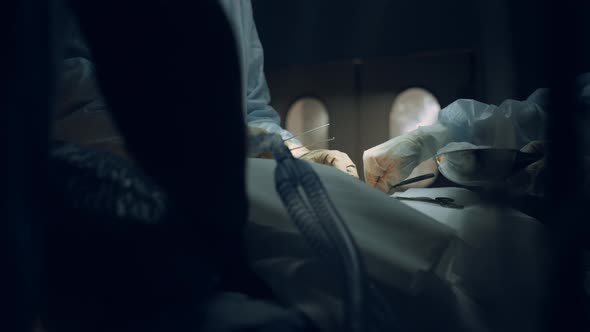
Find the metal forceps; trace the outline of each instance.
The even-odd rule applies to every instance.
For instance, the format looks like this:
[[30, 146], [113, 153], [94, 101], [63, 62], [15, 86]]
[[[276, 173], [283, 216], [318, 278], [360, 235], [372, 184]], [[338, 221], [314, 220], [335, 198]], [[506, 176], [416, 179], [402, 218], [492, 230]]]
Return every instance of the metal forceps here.
[[426, 197], [410, 197], [394, 196], [399, 200], [417, 201], [437, 204], [443, 207], [450, 208], [459, 209], [463, 209], [463, 206], [458, 204], [454, 203], [454, 199], [446, 197], [438, 197], [434, 198]]

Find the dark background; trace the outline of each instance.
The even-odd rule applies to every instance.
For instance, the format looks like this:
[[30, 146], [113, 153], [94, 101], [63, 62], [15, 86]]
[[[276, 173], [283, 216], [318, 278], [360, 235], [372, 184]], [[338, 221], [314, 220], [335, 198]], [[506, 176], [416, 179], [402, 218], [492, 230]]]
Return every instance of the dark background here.
[[265, 50], [267, 68], [271, 71], [276, 68], [305, 64], [313, 64], [354, 59], [370, 59], [411, 55], [427, 52], [458, 50], [471, 50], [476, 54], [478, 84], [475, 96], [486, 101], [497, 102], [507, 98], [524, 98], [537, 87], [546, 86], [546, 81], [542, 76], [543, 19], [541, 3], [529, 0], [519, 1], [462, 0], [450, 1], [424, 0], [413, 1], [385, 0], [303, 0], [295, 1], [253, 0], [256, 22]]

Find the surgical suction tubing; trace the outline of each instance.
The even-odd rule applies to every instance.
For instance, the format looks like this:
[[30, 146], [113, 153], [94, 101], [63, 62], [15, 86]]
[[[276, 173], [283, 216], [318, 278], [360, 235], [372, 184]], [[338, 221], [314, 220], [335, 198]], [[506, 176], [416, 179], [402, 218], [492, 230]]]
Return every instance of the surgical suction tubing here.
[[329, 197], [318, 176], [307, 162], [294, 158], [278, 135], [270, 135], [272, 152], [277, 162], [275, 173], [276, 189], [288, 212], [301, 232], [312, 248], [320, 254], [328, 262], [333, 262], [346, 277], [347, 292], [346, 310], [345, 317], [347, 321], [344, 326], [351, 332], [367, 331], [367, 301], [368, 295], [377, 302], [382, 320], [386, 321], [392, 318], [391, 312], [382, 297], [369, 285], [365, 269], [359, 252], [355, 244], [352, 236]]
[[[323, 189], [317, 186], [315, 175], [308, 164], [292, 157], [289, 150], [282, 146], [278, 147], [274, 146], [273, 154], [277, 160], [277, 167], [275, 171], [276, 188], [287, 210], [302, 233], [313, 248], [329, 262], [334, 260], [347, 276], [346, 284], [349, 291], [345, 293], [348, 297], [346, 317], [350, 331], [359, 332], [364, 330], [365, 323], [363, 319], [364, 290], [361, 286], [361, 272], [358, 259], [346, 259], [352, 252], [352, 256], [357, 258], [358, 254], [350, 242], [348, 234], [341, 242], [334, 238], [334, 232], [342, 231], [338, 225], [328, 225], [334, 224], [331, 206], [320, 206], [317, 196], [323, 196]], [[304, 199], [297, 187], [292, 185], [296, 183], [303, 188], [303, 192], [308, 199]], [[317, 210], [326, 208], [330, 210], [321, 212]]]

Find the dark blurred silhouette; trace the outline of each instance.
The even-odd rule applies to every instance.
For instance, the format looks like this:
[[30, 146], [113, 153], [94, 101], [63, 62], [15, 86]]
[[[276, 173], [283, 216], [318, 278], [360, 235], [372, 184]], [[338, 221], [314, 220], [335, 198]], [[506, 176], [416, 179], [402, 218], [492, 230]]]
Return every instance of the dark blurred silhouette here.
[[[101, 150], [60, 143], [53, 145], [50, 161], [51, 181], [51, 213], [48, 236], [48, 285], [46, 309], [41, 323], [50, 331], [89, 331], [247, 330], [265, 331], [278, 328], [285, 331], [309, 329], [307, 319], [296, 311], [273, 304], [272, 294], [247, 266], [241, 233], [248, 217], [244, 178], [245, 154], [245, 133], [241, 96], [238, 57], [230, 27], [217, 2], [212, 0], [187, 3], [181, 1], [162, 3], [155, 1], [124, 3], [117, 1], [71, 1], [70, 5], [77, 19], [95, 65], [99, 84], [118, 128], [123, 135], [132, 162]], [[221, 146], [232, 152], [217, 156], [214, 164], [206, 158], [212, 146]], [[223, 130], [198, 123], [212, 123], [205, 114], [217, 117], [223, 114]]]

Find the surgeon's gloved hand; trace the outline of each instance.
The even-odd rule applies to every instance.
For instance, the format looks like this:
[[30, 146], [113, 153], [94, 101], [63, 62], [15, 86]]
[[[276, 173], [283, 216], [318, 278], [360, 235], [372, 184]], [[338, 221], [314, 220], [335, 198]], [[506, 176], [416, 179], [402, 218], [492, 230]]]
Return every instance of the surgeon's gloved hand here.
[[363, 157], [365, 181], [370, 185], [386, 193], [390, 191], [394, 185], [407, 178], [419, 164], [435, 155], [437, 150], [448, 143], [448, 129], [440, 123], [435, 125], [422, 127], [403, 135], [399, 136], [365, 151]]
[[[511, 188], [511, 189], [517, 193], [522, 193], [537, 196], [544, 196], [546, 184], [546, 170], [545, 165], [546, 161], [544, 157], [539, 160], [532, 163], [523, 169], [507, 179], [507, 183]], [[545, 154], [546, 150], [546, 141], [539, 140], [537, 141], [533, 141], [524, 146], [521, 151], [526, 153]]]
[[[546, 156], [530, 164], [522, 170], [508, 179], [507, 182], [517, 194], [525, 194], [542, 197], [545, 196], [547, 189], [547, 182], [548, 178], [546, 166]], [[580, 158], [582, 174], [582, 178], [577, 180], [582, 184], [582, 189], [586, 195], [590, 195], [590, 159], [587, 155]], [[532, 141], [521, 149], [522, 152], [546, 155], [548, 141], [542, 140]]]
[[[546, 183], [546, 170], [545, 166], [546, 162], [546, 158], [544, 156], [543, 158], [529, 165], [525, 168], [525, 172], [529, 175], [531, 180], [527, 192], [534, 195], [544, 195], [545, 191]], [[521, 149], [522, 152], [530, 153], [541, 154], [545, 155], [546, 151], [546, 141], [533, 141], [528, 144]]]
[[[318, 149], [309, 151], [299, 156], [298, 158], [334, 167], [358, 179], [358, 174], [356, 166], [347, 154], [337, 150]], [[300, 150], [298, 149], [293, 151]]]
[[[357, 167], [347, 154], [336, 150], [327, 150], [323, 149], [315, 150], [310, 150], [302, 145], [299, 141], [287, 139], [283, 142], [290, 149], [293, 157], [314, 162], [334, 167], [358, 179]], [[263, 150], [253, 149], [257, 151], [249, 151], [249, 157], [268, 159], [273, 159], [272, 152]], [[249, 126], [247, 128], [247, 134], [249, 139], [258, 135], [264, 134], [268, 134], [267, 130], [255, 127]]]
[[419, 163], [420, 146], [414, 141], [406, 139], [402, 136], [400, 136], [365, 151], [363, 155], [364, 171], [365, 181], [370, 185], [384, 192], [389, 192], [392, 186], [400, 182], [408, 176]]

